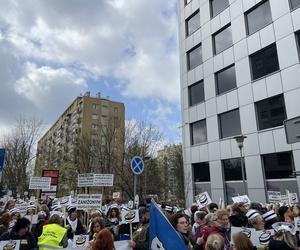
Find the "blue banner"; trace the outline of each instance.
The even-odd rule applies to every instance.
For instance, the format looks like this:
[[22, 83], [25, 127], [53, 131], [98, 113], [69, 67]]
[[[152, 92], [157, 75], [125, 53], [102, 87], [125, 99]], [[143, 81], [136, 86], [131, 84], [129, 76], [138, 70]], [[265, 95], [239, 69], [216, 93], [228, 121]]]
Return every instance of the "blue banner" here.
[[183, 250], [187, 249], [183, 241], [165, 216], [154, 201], [152, 201], [150, 209], [150, 221], [149, 244], [149, 249], [154, 250]]
[[3, 169], [4, 165], [5, 153], [5, 149], [4, 148], [0, 148], [0, 173]]

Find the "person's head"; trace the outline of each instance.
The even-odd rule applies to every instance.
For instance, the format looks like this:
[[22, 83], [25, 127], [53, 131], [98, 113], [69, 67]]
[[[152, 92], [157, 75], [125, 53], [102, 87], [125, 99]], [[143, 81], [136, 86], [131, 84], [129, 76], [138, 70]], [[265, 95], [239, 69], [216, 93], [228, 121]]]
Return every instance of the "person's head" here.
[[264, 228], [265, 223], [263, 218], [262, 215], [261, 215], [255, 210], [249, 210], [249, 212], [247, 214], [248, 220], [248, 224], [257, 230], [263, 230]]
[[20, 236], [24, 236], [29, 230], [30, 225], [30, 221], [27, 218], [23, 217], [16, 221], [15, 225], [13, 226], [12, 231], [16, 233], [16, 234]]
[[247, 209], [245, 203], [239, 202], [241, 203], [234, 203], [231, 207], [231, 214], [234, 215], [240, 215], [245, 214], [247, 213]]
[[206, 217], [207, 213], [203, 211], [197, 211], [194, 215], [194, 220], [197, 224], [201, 226], [206, 224], [205, 215]]
[[210, 213], [205, 216], [206, 225], [208, 226], [212, 226], [214, 218], [214, 214], [212, 213]]
[[227, 210], [225, 209], [219, 209], [214, 213], [213, 220], [213, 225], [220, 228], [228, 229], [230, 227], [229, 220], [229, 214]]
[[112, 233], [107, 229], [105, 228], [98, 233], [96, 240], [93, 245], [92, 250], [114, 250], [114, 242]]
[[34, 205], [29, 205], [27, 208], [27, 215], [32, 215], [36, 214], [36, 206]]
[[240, 232], [238, 232], [232, 236], [234, 248], [234, 250], [249, 250], [254, 249], [254, 247], [251, 241], [244, 233]]
[[57, 214], [53, 214], [50, 218], [48, 224], [57, 224], [61, 226], [63, 225], [63, 222], [61, 217]]
[[149, 211], [146, 207], [143, 207], [139, 208], [139, 213], [140, 223], [144, 225], [148, 223], [149, 223], [150, 215]]
[[198, 206], [195, 204], [193, 204], [190, 208], [192, 214], [193, 214], [198, 210]]
[[70, 220], [72, 221], [76, 220], [78, 216], [77, 212], [76, 207], [72, 206], [70, 206], [67, 208]]
[[98, 217], [97, 217], [93, 219], [91, 225], [91, 230], [92, 234], [98, 233], [104, 228], [103, 221]]
[[8, 200], [5, 205], [4, 208], [4, 210], [9, 210], [13, 208], [14, 208], [15, 204], [15, 201], [13, 200]]
[[120, 210], [116, 207], [113, 207], [109, 209], [108, 217], [111, 218], [118, 218], [120, 214], [119, 211]]
[[6, 212], [2, 214], [0, 218], [0, 225], [4, 225], [5, 228], [8, 228], [9, 226], [10, 216], [8, 212]]
[[257, 202], [251, 202], [249, 210], [250, 209], [252, 209], [257, 211], [258, 213], [263, 214], [263, 208], [261, 204]]
[[[272, 246], [276, 243], [273, 241], [278, 241], [283, 243], [288, 246], [288, 247], [292, 249], [296, 249], [297, 245], [297, 243], [295, 239], [292, 234], [288, 231], [284, 230], [278, 230], [280, 231], [276, 232], [275, 233], [273, 236], [273, 240], [270, 241], [269, 245], [269, 249], [274, 249], [276, 248]], [[277, 249], [284, 249], [284, 246], [281, 246], [281, 247]], [[278, 245], [277, 243], [276, 245]]]
[[92, 209], [90, 213], [90, 217], [92, 221], [94, 218], [101, 218], [102, 216], [100, 211], [96, 209]]
[[21, 215], [20, 217], [20, 210], [16, 208], [13, 208], [9, 210], [10, 218], [12, 220], [16, 220], [20, 219]]
[[170, 219], [170, 222], [172, 225], [176, 230], [177, 231], [183, 234], [187, 234], [188, 232], [188, 227], [189, 223], [184, 215], [185, 214], [177, 213], [173, 215], [172, 215]]
[[272, 229], [272, 225], [277, 222], [278, 222], [278, 219], [276, 214], [274, 210], [271, 210], [262, 215], [265, 222], [265, 229]]
[[205, 250], [224, 250], [224, 238], [219, 234], [212, 234], [208, 236], [205, 247]]
[[212, 213], [214, 213], [216, 210], [217, 212], [218, 206], [216, 203], [210, 203], [208, 206], [209, 211]]

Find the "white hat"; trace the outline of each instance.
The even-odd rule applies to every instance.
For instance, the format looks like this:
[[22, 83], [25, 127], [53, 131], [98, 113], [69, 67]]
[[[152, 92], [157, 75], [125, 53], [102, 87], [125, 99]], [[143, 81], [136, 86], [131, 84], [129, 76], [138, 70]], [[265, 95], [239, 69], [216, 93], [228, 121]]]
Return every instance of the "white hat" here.
[[57, 204], [58, 205], [54, 205], [50, 208], [52, 208], [52, 211], [56, 211], [57, 209], [61, 209], [62, 207], [61, 206]]
[[9, 210], [9, 214], [18, 213], [20, 213], [20, 210], [17, 208], [15, 207]]
[[165, 206], [165, 211], [169, 212], [173, 212], [173, 207], [169, 206]]
[[272, 227], [276, 232], [281, 231], [279, 230], [284, 230], [289, 232], [293, 235], [297, 234], [296, 233], [296, 229], [294, 225], [289, 223], [283, 222], [277, 222], [273, 224]]
[[58, 215], [61, 219], [62, 218], [64, 217], [64, 213], [57, 211], [51, 211], [50, 213], [50, 217], [54, 215]]
[[72, 205], [68, 206], [67, 209], [68, 213], [72, 212], [70, 211], [73, 210], [75, 209], [76, 211], [76, 206]]
[[16, 224], [16, 220], [13, 220], [9, 222], [9, 229], [12, 229], [15, 224]]
[[259, 215], [259, 213], [255, 210], [252, 209], [250, 210], [246, 213], [246, 215], [248, 219], [252, 219]]
[[277, 217], [277, 216], [274, 210], [271, 210], [266, 213], [262, 215], [263, 219], [266, 221], [268, 221], [272, 219]]
[[27, 206], [27, 210], [32, 209], [36, 209], [36, 205], [32, 204], [31, 204]]

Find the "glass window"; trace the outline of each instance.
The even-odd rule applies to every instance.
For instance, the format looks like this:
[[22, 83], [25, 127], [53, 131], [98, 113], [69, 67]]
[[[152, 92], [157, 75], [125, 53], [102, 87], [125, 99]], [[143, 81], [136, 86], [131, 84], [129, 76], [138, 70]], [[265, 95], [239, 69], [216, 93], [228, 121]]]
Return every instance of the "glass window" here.
[[[230, 181], [241, 180], [243, 179], [242, 176], [241, 159], [239, 158], [232, 158], [234, 159], [230, 159], [222, 160], [222, 161], [224, 176], [225, 181]], [[244, 170], [245, 176], [246, 174], [246, 170], [245, 172]], [[243, 165], [245, 166], [245, 164]], [[245, 171], [245, 167], [244, 168]], [[245, 177], [246, 180], [246, 176]], [[243, 160], [244, 162], [244, 159]]]
[[296, 34], [296, 41], [298, 49], [299, 57], [300, 55], [300, 32], [299, 30]]
[[300, 0], [290, 0], [291, 9], [293, 10], [298, 7], [300, 6]]
[[221, 12], [229, 6], [229, 0], [210, 0], [211, 10], [211, 16], [213, 17], [220, 13]]
[[236, 88], [236, 78], [235, 69], [234, 65], [220, 71], [216, 73], [216, 88], [217, 94], [221, 94], [228, 91], [233, 89]]
[[188, 36], [195, 32], [196, 30], [200, 28], [200, 17], [199, 10], [196, 12], [190, 17], [186, 20], [186, 36]]
[[96, 114], [94, 114], [90, 117], [94, 120], [98, 119], [98, 115]]
[[200, 81], [188, 87], [189, 97], [189, 105], [192, 106], [199, 103], [204, 101], [205, 100], [204, 89], [204, 82], [202, 81]]
[[293, 165], [293, 161], [291, 152], [282, 152], [280, 153], [266, 154], [262, 156], [263, 163], [265, 174], [266, 179], [277, 179], [288, 178], [292, 178], [294, 168]]
[[194, 182], [210, 182], [210, 176], [209, 163], [207, 162], [201, 162], [203, 163], [198, 163], [192, 164], [193, 171], [194, 175]]
[[252, 79], [254, 80], [269, 74], [278, 70], [279, 69], [279, 65], [277, 53], [276, 46], [277, 45], [273, 44], [272, 45], [259, 51], [252, 55], [250, 57], [252, 72]]
[[280, 95], [273, 97], [260, 101], [256, 103], [257, 118], [258, 122], [259, 130], [275, 127], [284, 125], [283, 124], [283, 122], [286, 118], [285, 106], [284, 101], [283, 95]]
[[202, 120], [191, 124], [190, 126], [191, 130], [191, 144], [193, 145], [201, 143], [207, 142], [207, 135], [206, 124], [206, 120]]
[[241, 134], [241, 130], [240, 119], [239, 110], [237, 109], [219, 115], [220, 134], [221, 138], [225, 138], [230, 137]]
[[118, 108], [116, 106], [114, 109], [114, 113], [118, 113]]
[[262, 28], [266, 26], [272, 22], [272, 18], [271, 13], [269, 1], [266, 1], [261, 4], [260, 4], [256, 7], [244, 15], [246, 16], [247, 30], [249, 35], [254, 33]]
[[193, 69], [202, 63], [202, 48], [201, 44], [188, 51], [187, 54], [187, 58], [188, 64], [187, 62], [188, 70], [192, 70]]
[[214, 51], [215, 54], [217, 54], [232, 46], [232, 39], [231, 26], [227, 26], [229, 27], [226, 27], [220, 31], [213, 35]]

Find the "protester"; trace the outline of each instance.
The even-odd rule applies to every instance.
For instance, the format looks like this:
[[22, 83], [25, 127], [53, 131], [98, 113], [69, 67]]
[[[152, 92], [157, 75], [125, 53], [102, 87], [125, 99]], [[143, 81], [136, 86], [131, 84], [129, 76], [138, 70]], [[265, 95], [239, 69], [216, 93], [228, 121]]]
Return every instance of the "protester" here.
[[69, 216], [68, 215], [66, 223], [67, 225], [67, 235], [68, 239], [73, 239], [74, 235], [78, 235], [86, 233], [85, 232], [84, 228], [81, 222], [78, 218], [76, 207], [71, 205], [67, 208]]
[[236, 250], [253, 250], [257, 248], [255, 247], [254, 247], [251, 241], [244, 233], [240, 232], [238, 233], [237, 233], [232, 236], [233, 242], [233, 249]]
[[5, 205], [4, 207], [4, 211], [9, 211], [11, 209], [15, 207], [15, 201], [13, 200], [8, 200]]
[[269, 243], [269, 250], [293, 250], [297, 248], [297, 243], [295, 239], [292, 234], [288, 231], [284, 230], [278, 230], [280, 231], [276, 232], [272, 238]]
[[9, 229], [10, 216], [8, 212], [3, 211], [0, 217], [0, 236], [4, 233], [8, 231]]
[[62, 219], [56, 214], [55, 214], [50, 217], [48, 224], [44, 225], [43, 227], [41, 236], [38, 239], [39, 250], [46, 250], [56, 248], [66, 248], [68, 244], [67, 231], [68, 230], [63, 227], [62, 228], [63, 223]]
[[91, 240], [95, 240], [97, 236], [97, 235], [104, 227], [102, 219], [98, 217], [96, 217], [92, 220], [91, 225], [91, 229], [89, 234], [89, 238], [90, 242]]
[[229, 217], [230, 222], [232, 226], [237, 227], [243, 227], [247, 226], [248, 220], [247, 215], [246, 217], [247, 209], [245, 203], [239, 202], [241, 203], [236, 203], [231, 206], [231, 214]]
[[[194, 215], [194, 220], [195, 222], [192, 227], [192, 232], [195, 237], [197, 232], [198, 232], [198, 235], [200, 233], [200, 229], [204, 227], [206, 223], [205, 217], [207, 214], [206, 212], [202, 211], [196, 211]], [[197, 236], [199, 237], [199, 235]]]
[[105, 227], [106, 227], [110, 230], [114, 237], [114, 239], [117, 239], [118, 237], [119, 232], [118, 231], [119, 228], [120, 214], [119, 208], [117, 204], [112, 204], [108, 210], [106, 224], [105, 222]]
[[102, 229], [98, 234], [96, 239], [94, 243], [92, 245], [92, 250], [115, 250], [113, 236], [111, 232], [107, 229]]
[[221, 235], [217, 234], [213, 234], [209, 235], [205, 246], [205, 250], [224, 250], [224, 239]]
[[263, 230], [264, 228], [264, 221], [262, 215], [257, 212], [257, 210], [251, 209], [246, 213], [246, 215], [248, 218], [248, 227], [253, 228], [255, 228], [257, 230]]
[[37, 250], [38, 246], [35, 239], [33, 234], [29, 231], [30, 223], [30, 221], [26, 218], [21, 218], [16, 221], [16, 222], [11, 231], [9, 231], [5, 233], [0, 237], [0, 241], [11, 240], [21, 240], [20, 246], [20, 250]]

